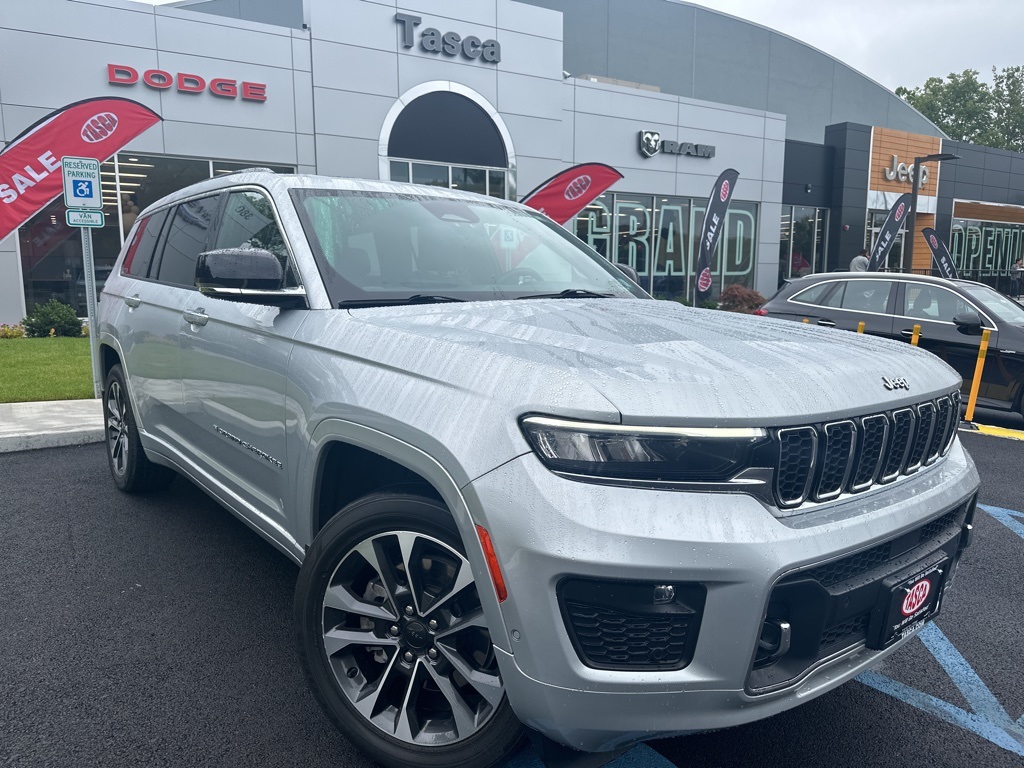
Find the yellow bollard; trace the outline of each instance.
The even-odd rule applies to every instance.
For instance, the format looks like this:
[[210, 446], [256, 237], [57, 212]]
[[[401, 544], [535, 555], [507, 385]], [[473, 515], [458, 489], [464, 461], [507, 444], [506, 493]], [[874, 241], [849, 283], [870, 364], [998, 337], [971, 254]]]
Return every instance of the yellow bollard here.
[[856, 332], [859, 334], [863, 334], [865, 330], [865, 323], [864, 321], [860, 321], [857, 328]]
[[805, 323], [810, 323], [809, 318], [805, 317], [802, 322]]
[[913, 326], [913, 332], [912, 337], [910, 342], [913, 346], [917, 346], [920, 338], [921, 331], [921, 327], [918, 323]]
[[990, 329], [984, 329], [982, 335], [974, 376], [971, 387], [967, 410], [965, 416], [965, 422], [972, 422], [977, 399], [979, 392], [982, 373], [989, 343]]

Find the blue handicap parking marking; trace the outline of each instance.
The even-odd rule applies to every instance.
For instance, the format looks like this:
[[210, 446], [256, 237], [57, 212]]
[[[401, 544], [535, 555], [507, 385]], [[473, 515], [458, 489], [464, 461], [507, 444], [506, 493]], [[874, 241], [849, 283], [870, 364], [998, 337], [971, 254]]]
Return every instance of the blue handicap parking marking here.
[[93, 196], [93, 182], [90, 180], [78, 180], [73, 183], [73, 197], [83, 197], [87, 198]]
[[[633, 748], [613, 761], [606, 764], [603, 768], [676, 768], [674, 764], [653, 749], [642, 744]], [[544, 768], [544, 764], [540, 757], [532, 747], [528, 748], [515, 757], [503, 764], [502, 768]]]
[[1024, 513], [979, 503], [978, 507], [1000, 522], [1024, 540]]
[[967, 701], [971, 711], [967, 711], [948, 702], [899, 682], [874, 671], [863, 673], [857, 679], [864, 684], [889, 695], [925, 712], [973, 733], [1010, 752], [1024, 756], [1024, 716], [1015, 721], [952, 643], [935, 624], [930, 624], [919, 632], [919, 638], [940, 664]]

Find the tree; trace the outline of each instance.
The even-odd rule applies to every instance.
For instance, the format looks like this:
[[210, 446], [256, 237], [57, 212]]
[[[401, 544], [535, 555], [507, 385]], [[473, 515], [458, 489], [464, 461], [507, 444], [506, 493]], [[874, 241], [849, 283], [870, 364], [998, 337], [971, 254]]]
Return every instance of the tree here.
[[998, 135], [998, 143], [990, 145], [1024, 153], [1024, 66], [1005, 67], [1002, 71], [997, 71], [993, 67], [993, 108], [995, 128]]
[[978, 80], [979, 71], [968, 69], [961, 73], [950, 73], [946, 79], [935, 77], [929, 78], [922, 87], [910, 89], [900, 86], [895, 93], [927, 117], [952, 139], [996, 147], [997, 133], [993, 126], [994, 96], [988, 85]]

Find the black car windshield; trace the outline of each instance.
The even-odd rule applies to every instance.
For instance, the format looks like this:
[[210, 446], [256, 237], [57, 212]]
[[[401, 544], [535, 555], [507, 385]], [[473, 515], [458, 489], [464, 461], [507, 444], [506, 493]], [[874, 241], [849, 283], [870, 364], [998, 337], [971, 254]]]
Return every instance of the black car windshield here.
[[592, 300], [607, 297], [630, 298], [646, 297], [645, 293], [605, 259], [542, 215], [483, 198], [479, 201], [426, 195], [302, 188], [290, 192], [334, 306], [366, 306], [460, 300], [469, 301], [510, 299], [541, 295]]
[[960, 283], [961, 290], [976, 301], [981, 304], [984, 309], [999, 321], [1005, 323], [1024, 326], [1024, 307], [990, 287], [985, 285], [968, 283]]

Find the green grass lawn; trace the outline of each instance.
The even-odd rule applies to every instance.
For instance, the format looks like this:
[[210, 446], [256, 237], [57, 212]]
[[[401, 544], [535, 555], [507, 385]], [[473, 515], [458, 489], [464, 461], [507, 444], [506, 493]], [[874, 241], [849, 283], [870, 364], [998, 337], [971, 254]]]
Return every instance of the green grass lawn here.
[[58, 338], [0, 339], [0, 403], [79, 399], [93, 397], [89, 342], [88, 338]]

